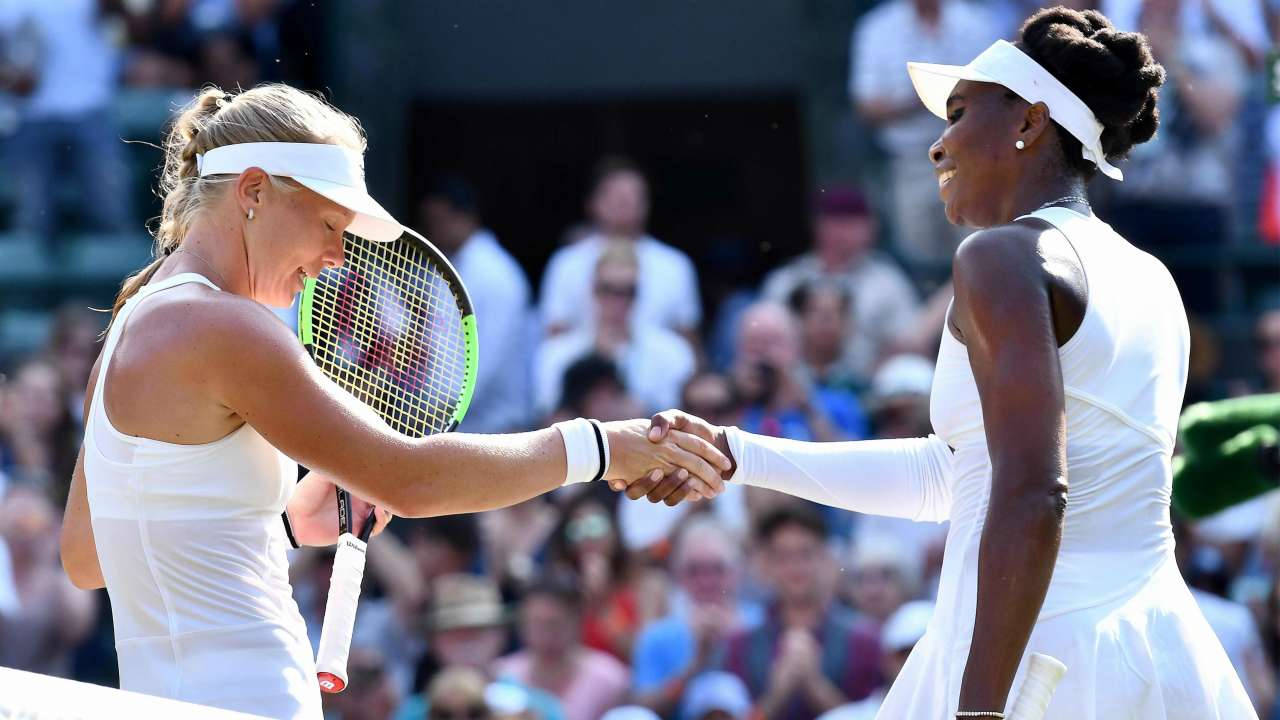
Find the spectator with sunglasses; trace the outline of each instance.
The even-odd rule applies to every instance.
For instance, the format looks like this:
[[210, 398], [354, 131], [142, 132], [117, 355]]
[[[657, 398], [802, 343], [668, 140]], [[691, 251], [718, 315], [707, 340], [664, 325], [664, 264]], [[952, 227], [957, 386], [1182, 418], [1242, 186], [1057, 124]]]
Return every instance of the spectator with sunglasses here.
[[491, 720], [495, 717], [485, 700], [486, 681], [483, 675], [475, 669], [460, 666], [447, 668], [437, 675], [430, 685], [428, 690], [429, 708], [426, 714], [426, 720]]
[[634, 245], [619, 242], [608, 245], [603, 249], [595, 266], [592, 286], [591, 325], [551, 337], [540, 346], [534, 361], [535, 401], [538, 411], [544, 415], [552, 410], [562, 394], [562, 381], [566, 368], [581, 357], [594, 353], [610, 359], [617, 365], [626, 388], [642, 412], [654, 412], [675, 406], [679, 398], [680, 389], [696, 368], [696, 358], [687, 340], [677, 333], [661, 326], [636, 311], [637, 290], [640, 280], [640, 260]]

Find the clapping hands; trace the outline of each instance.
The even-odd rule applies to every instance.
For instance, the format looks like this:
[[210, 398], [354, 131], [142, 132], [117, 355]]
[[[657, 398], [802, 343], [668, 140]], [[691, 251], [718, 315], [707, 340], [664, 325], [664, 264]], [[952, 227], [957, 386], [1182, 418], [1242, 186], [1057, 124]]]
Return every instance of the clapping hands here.
[[635, 420], [604, 424], [609, 436], [612, 460], [608, 480], [612, 488], [635, 500], [645, 496], [652, 502], [664, 502], [671, 507], [684, 500], [694, 501], [711, 498], [723, 491], [725, 481], [735, 469], [723, 428], [677, 410], [668, 410], [653, 416], [649, 421]]

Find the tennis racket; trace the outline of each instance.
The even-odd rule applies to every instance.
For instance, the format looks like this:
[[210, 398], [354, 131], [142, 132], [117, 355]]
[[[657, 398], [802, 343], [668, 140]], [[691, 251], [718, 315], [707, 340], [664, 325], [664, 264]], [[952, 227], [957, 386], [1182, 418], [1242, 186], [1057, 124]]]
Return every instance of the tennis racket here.
[[[396, 242], [376, 242], [347, 233], [344, 237], [345, 263], [305, 282], [299, 305], [298, 336], [322, 371], [339, 386], [375, 410], [392, 429], [414, 438], [454, 430], [466, 414], [475, 384], [478, 356], [475, 318], [469, 296], [457, 272], [440, 251], [415, 232], [407, 230]], [[347, 685], [347, 663], [365, 560], [366, 543], [374, 522], [372, 511], [359, 538], [352, 534], [350, 494], [338, 487], [339, 536], [316, 661], [319, 684], [324, 692], [340, 693]]]
[[1033, 653], [1030, 658], [1028, 668], [1008, 720], [1043, 720], [1047, 711], [1048, 706], [1057, 685], [1067, 670], [1065, 665], [1053, 657], [1039, 653]]

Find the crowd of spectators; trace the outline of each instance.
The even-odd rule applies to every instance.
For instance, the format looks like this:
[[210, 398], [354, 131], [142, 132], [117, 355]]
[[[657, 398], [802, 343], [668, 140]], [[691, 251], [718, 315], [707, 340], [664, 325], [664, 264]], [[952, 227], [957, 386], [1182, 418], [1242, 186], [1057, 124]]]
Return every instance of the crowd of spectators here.
[[[946, 526], [858, 516], [757, 489], [733, 487], [713, 501], [674, 508], [626, 500], [601, 487], [576, 486], [509, 508], [472, 516], [397, 521], [371, 545], [346, 692], [324, 699], [330, 718], [382, 720], [517, 718], [567, 720], [806, 718], [869, 719], [929, 621]], [[580, 415], [606, 420], [643, 416], [676, 405], [716, 423], [776, 436], [823, 442], [927, 435], [933, 363], [949, 295], [948, 258], [965, 231], [945, 224], [925, 152], [942, 125], [919, 105], [902, 66], [908, 59], [962, 64], [1041, 4], [1027, 0], [883, 0], [861, 16], [851, 33], [849, 91], [852, 113], [881, 146], [886, 198], [851, 185], [823, 185], [812, 196], [808, 249], [723, 303], [703, 304], [707, 268], [648, 232], [651, 191], [642, 166], [619, 157], [604, 158], [590, 173], [585, 219], [569, 229], [536, 284], [485, 223], [487, 203], [463, 177], [437, 177], [409, 221], [450, 255], [472, 294], [482, 351], [475, 399], [462, 431], [513, 432]], [[70, 162], [96, 227], [122, 226], [115, 139], [103, 107], [118, 86], [184, 88], [209, 80], [231, 88], [280, 77], [278, 57], [292, 63], [284, 17], [306, 5], [285, 0], [15, 1], [0, 4], [0, 130], [20, 189], [9, 229], [48, 235], [60, 219], [49, 189], [55, 167]], [[1158, 140], [1135, 150], [1122, 187], [1098, 186], [1098, 211], [1137, 244], [1158, 254], [1185, 246], [1222, 247], [1238, 243], [1242, 228], [1259, 228], [1249, 242], [1280, 242], [1280, 111], [1265, 105], [1265, 60], [1280, 4], [1271, 0], [1103, 0], [1100, 5], [1121, 28], [1144, 30], [1169, 73]], [[108, 684], [115, 671], [107, 594], [75, 591], [57, 565], [57, 527], [81, 436], [84, 391], [105, 317], [71, 302], [57, 314], [46, 348], [5, 362], [0, 394], [0, 664]], [[1197, 524], [1179, 523], [1180, 561], [1264, 718], [1280, 718], [1274, 695], [1280, 656], [1280, 500], [1274, 493]], [[1197, 386], [1200, 396], [1280, 391], [1280, 271], [1274, 291], [1251, 310], [1255, 352], [1246, 371]], [[304, 548], [290, 558], [295, 597], [317, 643], [333, 552]], [[1214, 300], [1183, 284], [1191, 312], [1212, 313]], [[1249, 148], [1267, 148], [1250, 175]]]

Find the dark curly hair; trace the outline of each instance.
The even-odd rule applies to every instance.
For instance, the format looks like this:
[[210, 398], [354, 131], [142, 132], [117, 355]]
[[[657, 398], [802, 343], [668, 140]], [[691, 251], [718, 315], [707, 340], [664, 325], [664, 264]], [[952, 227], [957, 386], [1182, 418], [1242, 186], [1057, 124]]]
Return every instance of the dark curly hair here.
[[[1131, 148], [1152, 138], [1159, 124], [1158, 90], [1165, 80], [1165, 69], [1154, 60], [1146, 37], [1142, 34], [1118, 31], [1105, 16], [1094, 10], [1077, 11], [1059, 6], [1034, 13], [1023, 25], [1016, 45], [1084, 101], [1104, 127], [1101, 137], [1102, 147], [1109, 161], [1124, 158]], [[1089, 178], [1098, 170], [1092, 161], [1082, 158], [1081, 142], [1058, 126], [1058, 133], [1067, 167]]]

